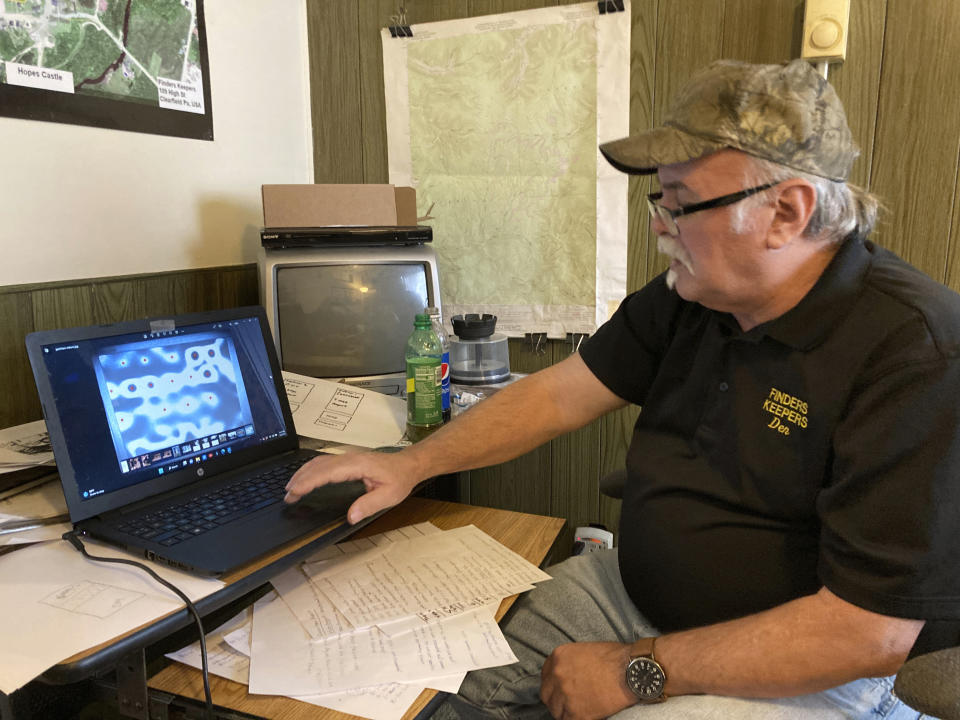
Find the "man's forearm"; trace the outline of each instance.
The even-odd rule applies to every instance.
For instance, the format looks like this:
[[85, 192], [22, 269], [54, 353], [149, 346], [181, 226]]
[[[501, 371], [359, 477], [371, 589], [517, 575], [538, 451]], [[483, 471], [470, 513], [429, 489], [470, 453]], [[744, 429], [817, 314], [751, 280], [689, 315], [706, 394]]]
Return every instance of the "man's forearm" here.
[[413, 446], [404, 453], [418, 468], [418, 474], [423, 478], [496, 464], [515, 458], [564, 433], [582, 426], [603, 414], [626, 404], [607, 389], [594, 377], [577, 355], [559, 364], [510, 385], [477, 404], [429, 437]]
[[501, 462], [517, 456], [564, 432], [581, 426], [611, 410], [626, 405], [597, 379], [578, 356], [574, 356], [504, 389], [426, 439], [396, 454], [366, 453], [316, 457], [300, 468], [287, 484], [285, 502], [293, 504], [318, 487], [331, 483], [362, 480], [367, 490], [348, 510], [348, 522], [354, 523], [403, 500], [420, 481], [439, 475]]
[[[819, 593], [781, 605], [768, 611], [724, 623], [665, 635], [656, 640], [654, 652], [667, 677], [665, 695], [705, 694], [741, 697], [786, 697], [822, 691], [862, 677], [890, 675], [900, 667], [924, 622], [877, 615], [847, 603], [823, 588]], [[648, 641], [636, 646], [609, 642], [577, 642], [558, 646], [542, 666], [541, 697], [555, 717], [587, 718], [608, 717], [638, 701], [626, 682], [625, 671], [630, 656], [650, 651]]]
[[922, 621], [893, 618], [872, 613], [844, 602], [827, 590], [798, 599], [764, 612], [724, 623], [667, 635], [657, 640], [656, 655], [668, 674], [666, 694], [710, 694], [747, 697], [784, 697], [817, 692], [863, 677], [883, 676], [895, 673], [906, 658], [922, 626]]

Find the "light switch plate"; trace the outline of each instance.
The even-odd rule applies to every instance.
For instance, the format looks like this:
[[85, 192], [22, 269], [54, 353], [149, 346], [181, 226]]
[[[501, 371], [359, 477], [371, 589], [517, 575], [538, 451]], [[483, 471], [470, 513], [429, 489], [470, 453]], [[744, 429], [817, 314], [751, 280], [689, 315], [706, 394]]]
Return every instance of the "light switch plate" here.
[[850, 0], [806, 0], [803, 31], [802, 58], [817, 62], [842, 62], [846, 56], [849, 25]]

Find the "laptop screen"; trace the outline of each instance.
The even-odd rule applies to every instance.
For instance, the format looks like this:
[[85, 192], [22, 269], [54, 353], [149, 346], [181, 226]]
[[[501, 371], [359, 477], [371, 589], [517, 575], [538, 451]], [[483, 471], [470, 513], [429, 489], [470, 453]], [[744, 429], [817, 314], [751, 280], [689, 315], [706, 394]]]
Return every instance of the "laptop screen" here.
[[[57, 440], [61, 441], [69, 458], [69, 477], [75, 486], [76, 500], [83, 504], [111, 494], [122, 495], [124, 503], [195, 480], [208, 472], [222, 471], [243, 463], [250, 450], [287, 436], [288, 429], [270, 354], [265, 344], [262, 316], [232, 316], [185, 324], [181, 322], [141, 323], [139, 329], [121, 325], [122, 333], [96, 333], [94, 328], [44, 333], [30, 355], [41, 359], [59, 428], [54, 430], [44, 388], [40, 389], [56, 451]], [[135, 486], [144, 486], [142, 493], [119, 492]], [[57, 460], [63, 475], [63, 461], [58, 454]], [[168, 482], [178, 476], [183, 482]]]

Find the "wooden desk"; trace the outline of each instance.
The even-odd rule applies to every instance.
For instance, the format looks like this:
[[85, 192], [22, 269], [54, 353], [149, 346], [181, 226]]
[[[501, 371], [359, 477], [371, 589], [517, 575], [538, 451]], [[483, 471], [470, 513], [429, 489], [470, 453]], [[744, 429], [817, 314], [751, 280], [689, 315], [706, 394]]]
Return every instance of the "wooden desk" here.
[[[539, 565], [545, 558], [564, 523], [562, 519], [411, 497], [357, 533], [355, 537], [362, 537], [421, 522], [428, 521], [445, 530], [473, 524], [533, 564]], [[283, 720], [308, 720], [354, 717], [289, 698], [273, 696], [248, 695], [247, 686], [210, 675], [211, 691], [215, 705], [262, 717]], [[149, 688], [204, 701], [202, 677], [199, 671], [175, 662], [149, 680]], [[403, 717], [414, 718], [437, 693], [426, 689]], [[500, 620], [517, 597], [512, 596], [502, 602], [496, 618]]]

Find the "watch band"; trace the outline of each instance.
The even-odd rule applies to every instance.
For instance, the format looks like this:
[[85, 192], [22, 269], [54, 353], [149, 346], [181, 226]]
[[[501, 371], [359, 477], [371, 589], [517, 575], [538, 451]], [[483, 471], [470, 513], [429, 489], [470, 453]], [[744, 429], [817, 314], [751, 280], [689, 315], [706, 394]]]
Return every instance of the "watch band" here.
[[656, 662], [655, 649], [656, 637], [643, 637], [635, 641], [631, 647], [630, 660], [640, 657], [647, 657]]

